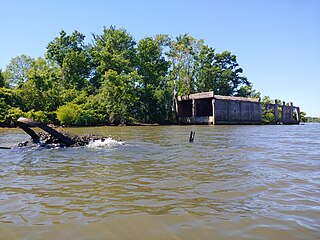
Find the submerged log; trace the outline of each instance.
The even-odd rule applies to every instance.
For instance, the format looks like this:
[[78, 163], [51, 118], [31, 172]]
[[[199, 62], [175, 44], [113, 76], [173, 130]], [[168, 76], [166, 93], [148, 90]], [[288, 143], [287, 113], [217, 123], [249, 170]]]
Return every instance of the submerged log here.
[[34, 120], [23, 117], [21, 117], [17, 120], [17, 124], [28, 134], [32, 137], [34, 143], [38, 143], [40, 139], [40, 137], [29, 127], [38, 127], [50, 134], [56, 138], [62, 143], [63, 143], [67, 146], [70, 146], [76, 143], [71, 139], [70, 138], [65, 136], [59, 132], [53, 129], [45, 124], [41, 122], [34, 121]]
[[[21, 142], [15, 146], [11, 147], [0, 146], [0, 149], [8, 149], [28, 147], [28, 148], [39, 147], [49, 148], [64, 147], [74, 147], [85, 146], [98, 140], [102, 143], [109, 143], [105, 140], [110, 140], [110, 138], [107, 138], [100, 135], [85, 134], [83, 135], [76, 135], [61, 131], [55, 130], [43, 123], [35, 121], [31, 119], [20, 117], [17, 121], [17, 125], [23, 129], [27, 134], [31, 136], [31, 140], [25, 141], [26, 142]], [[38, 127], [45, 131], [36, 132], [31, 129], [31, 127]], [[118, 141], [112, 140], [119, 144], [124, 145], [123, 141]]]
[[79, 135], [75, 135], [65, 132], [60, 132], [60, 133], [69, 138], [75, 143], [69, 146], [68, 146], [64, 143], [63, 143], [52, 135], [46, 132], [42, 131], [41, 131], [37, 133], [41, 140], [37, 143], [35, 143], [33, 139], [23, 142], [20, 143], [16, 146], [20, 148], [23, 147], [31, 147], [29, 148], [40, 146], [46, 148], [67, 147], [76, 147], [85, 146], [94, 141], [99, 140], [103, 142], [106, 138], [101, 136], [89, 134]]
[[33, 130], [28, 127], [29, 126], [21, 122], [18, 122], [18, 126], [22, 128], [25, 132], [31, 136], [34, 143], [39, 143], [40, 139], [40, 138]]
[[[98, 140], [104, 143], [107, 138], [99, 135], [86, 134], [82, 135], [75, 135], [67, 132], [55, 130], [43, 123], [35, 121], [31, 119], [20, 117], [17, 122], [18, 126], [20, 126], [25, 132], [31, 136], [31, 140], [24, 142], [19, 143], [16, 147], [20, 148], [23, 147], [31, 147], [29, 148], [36, 147], [52, 148], [61, 147], [76, 147], [89, 145], [90, 143]], [[31, 129], [31, 127], [40, 127], [43, 131], [36, 132]], [[120, 140], [121, 145], [122, 144]]]

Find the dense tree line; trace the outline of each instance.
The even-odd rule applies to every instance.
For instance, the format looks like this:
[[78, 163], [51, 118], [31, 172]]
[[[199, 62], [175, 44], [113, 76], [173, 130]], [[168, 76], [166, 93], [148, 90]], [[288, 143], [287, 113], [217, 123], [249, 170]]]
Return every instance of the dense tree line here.
[[6, 69], [0, 72], [0, 122], [4, 125], [13, 125], [19, 116], [24, 116], [49, 123], [73, 125], [129, 124], [134, 122], [159, 123], [176, 120], [174, 106], [176, 96], [203, 91], [213, 91], [217, 94], [239, 96], [252, 96], [258, 94], [252, 89], [252, 85], [243, 74], [243, 70], [237, 63], [236, 56], [227, 51], [216, 54], [215, 49], [205, 44], [203, 40], [197, 40], [187, 34], [172, 38], [164, 34], [144, 38], [137, 42], [125, 29], [117, 29], [112, 26], [103, 30], [102, 34], [93, 34], [92, 43], [86, 44], [84, 35], [75, 30], [70, 36], [63, 29], [58, 36], [48, 44], [44, 57], [36, 59], [23, 55], [12, 58]]

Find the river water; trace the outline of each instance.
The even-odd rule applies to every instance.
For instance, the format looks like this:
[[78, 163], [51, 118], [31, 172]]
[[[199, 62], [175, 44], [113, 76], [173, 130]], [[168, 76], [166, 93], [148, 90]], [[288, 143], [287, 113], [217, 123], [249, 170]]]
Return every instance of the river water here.
[[[304, 124], [306, 125], [282, 126], [162, 126], [71, 128], [65, 130], [77, 134], [92, 133], [111, 137], [104, 142], [96, 142], [87, 147], [56, 149], [22, 149], [0, 150], [0, 239], [182, 239], [320, 239], [320, 124]], [[0, 146], [11, 146], [21, 141], [25, 141], [29, 138], [21, 129], [0, 129]], [[188, 143], [190, 131], [196, 131], [194, 142]]]

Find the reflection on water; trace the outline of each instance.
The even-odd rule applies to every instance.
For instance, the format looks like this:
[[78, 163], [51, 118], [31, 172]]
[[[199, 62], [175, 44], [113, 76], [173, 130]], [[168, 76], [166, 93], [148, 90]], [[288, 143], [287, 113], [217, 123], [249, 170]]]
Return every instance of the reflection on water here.
[[[111, 137], [107, 144], [99, 143], [86, 147], [59, 149], [17, 149], [0, 151], [0, 233], [0, 239], [165, 239], [211, 239], [216, 238], [239, 239], [310, 239], [320, 238], [320, 161], [320, 125], [314, 124], [295, 126], [181, 126], [77, 128], [68, 130], [80, 134], [87, 133], [100, 134]], [[19, 130], [0, 130], [0, 146], [11, 146], [20, 141], [26, 140], [27, 136]], [[188, 143], [190, 130], [196, 131], [194, 143]]]

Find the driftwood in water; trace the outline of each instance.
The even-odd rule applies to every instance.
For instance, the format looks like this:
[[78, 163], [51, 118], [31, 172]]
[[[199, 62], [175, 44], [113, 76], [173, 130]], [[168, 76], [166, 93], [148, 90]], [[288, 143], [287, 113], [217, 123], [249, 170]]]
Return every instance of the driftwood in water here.
[[65, 136], [59, 132], [51, 128], [45, 124], [41, 122], [34, 121], [34, 120], [22, 117], [21, 117], [17, 120], [17, 124], [27, 133], [32, 137], [34, 143], [38, 143], [40, 139], [40, 137], [29, 127], [38, 127], [50, 134], [59, 140], [59, 141], [67, 146], [70, 146], [76, 143], [71, 139]]

